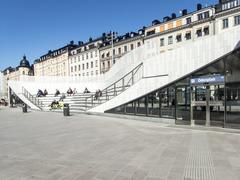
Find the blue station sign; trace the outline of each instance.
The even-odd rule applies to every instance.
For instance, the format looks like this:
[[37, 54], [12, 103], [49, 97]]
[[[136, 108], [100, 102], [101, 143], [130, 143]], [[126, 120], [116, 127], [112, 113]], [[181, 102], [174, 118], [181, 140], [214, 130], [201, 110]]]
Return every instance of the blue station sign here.
[[215, 75], [213, 76], [208, 76], [204, 77], [194, 78], [190, 80], [191, 85], [206, 84], [221, 84], [225, 82], [225, 77], [222, 75]]

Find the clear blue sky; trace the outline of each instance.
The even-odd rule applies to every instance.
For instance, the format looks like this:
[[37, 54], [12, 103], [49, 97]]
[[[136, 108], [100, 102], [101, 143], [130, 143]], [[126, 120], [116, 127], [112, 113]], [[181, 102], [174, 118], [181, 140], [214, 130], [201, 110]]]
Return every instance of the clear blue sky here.
[[161, 19], [165, 16], [167, 16], [174, 12], [179, 15], [179, 10], [186, 8], [190, 11], [195, 10], [197, 3], [212, 5], [218, 2], [218, 0], [0, 0], [0, 71], [9, 66], [16, 67], [25, 53], [31, 63], [49, 50], [58, 48], [65, 45], [72, 40], [76, 42], [80, 40], [85, 41], [90, 37], [96, 37], [107, 31], [114, 30], [122, 34], [131, 31], [135, 31], [144, 26], [150, 25], [152, 20], [157, 19]]

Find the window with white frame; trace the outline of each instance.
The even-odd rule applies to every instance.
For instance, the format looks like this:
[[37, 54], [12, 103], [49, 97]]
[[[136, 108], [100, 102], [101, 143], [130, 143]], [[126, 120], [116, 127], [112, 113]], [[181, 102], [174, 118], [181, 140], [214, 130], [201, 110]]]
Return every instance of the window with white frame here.
[[168, 45], [174, 44], [173, 43], [173, 36], [169, 36], [168, 39]]
[[236, 16], [234, 18], [234, 24], [236, 25], [240, 25], [240, 15]]
[[202, 35], [202, 29], [200, 28], [199, 30], [198, 28], [196, 32], [197, 36], [197, 37], [201, 37]]
[[182, 40], [182, 34], [178, 34], [176, 37], [177, 42], [181, 42]]
[[186, 32], [185, 36], [186, 40], [190, 40], [192, 37], [190, 30], [189, 32]]
[[204, 30], [204, 35], [209, 35], [209, 26], [205, 26], [207, 27], [204, 27], [203, 32]]
[[229, 27], [229, 23], [228, 18], [224, 19], [222, 21], [223, 24], [222, 25], [223, 29], [225, 29]]
[[191, 24], [192, 20], [191, 17], [187, 17], [189, 18], [186, 18], [186, 24]]
[[160, 45], [161, 47], [164, 46], [164, 38], [161, 38], [160, 41]]

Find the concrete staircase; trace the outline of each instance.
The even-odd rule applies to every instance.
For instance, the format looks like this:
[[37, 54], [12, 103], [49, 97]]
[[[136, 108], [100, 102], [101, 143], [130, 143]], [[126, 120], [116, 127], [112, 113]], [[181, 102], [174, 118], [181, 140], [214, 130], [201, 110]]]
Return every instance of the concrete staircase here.
[[[66, 98], [62, 101], [66, 104], [69, 104], [71, 112], [84, 112], [86, 109], [86, 98], [87, 98], [92, 95], [93, 95], [93, 93], [89, 93], [83, 94], [83, 93], [81, 94], [76, 94], [73, 96], [67, 96], [66, 94]], [[45, 97], [40, 97], [36, 98], [42, 103], [41, 109], [42, 108], [43, 111], [47, 111], [51, 110], [51, 106], [50, 108], [51, 103], [55, 100], [55, 101], [59, 101], [61, 96], [61, 95], [55, 97], [53, 94], [50, 94]], [[60, 109], [56, 109], [52, 111], [63, 111]]]
[[[143, 75], [143, 64], [141, 63], [130, 72], [120, 79], [101, 91], [101, 95], [97, 96], [96, 98], [95, 93], [86, 93], [76, 94], [73, 96], [66, 96], [66, 97], [63, 101], [68, 104], [69, 104], [71, 112], [78, 113], [84, 112], [88, 110], [104, 103], [108, 101], [117, 96], [142, 79]], [[39, 101], [41, 105], [41, 108], [43, 111], [47, 111], [51, 110], [50, 106], [51, 104], [54, 100], [59, 101], [61, 96], [62, 95], [60, 95], [56, 97], [52, 94], [51, 94], [44, 97], [39, 97], [38, 96], [37, 101]], [[52, 111], [63, 111], [60, 109], [56, 109]]]

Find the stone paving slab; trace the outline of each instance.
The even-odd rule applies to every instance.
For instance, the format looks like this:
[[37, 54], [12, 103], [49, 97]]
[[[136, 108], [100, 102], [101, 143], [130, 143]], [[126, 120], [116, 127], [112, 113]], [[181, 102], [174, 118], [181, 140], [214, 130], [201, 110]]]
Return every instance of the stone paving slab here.
[[10, 109], [0, 107], [0, 180], [109, 180], [240, 180], [240, 134], [234, 133], [217, 132], [198, 129], [196, 130], [188, 128], [174, 128], [165, 124], [151, 122], [135, 121], [111, 117], [92, 116], [82, 114], [65, 117], [60, 113], [42, 112], [31, 112], [23, 114], [20, 109]]

